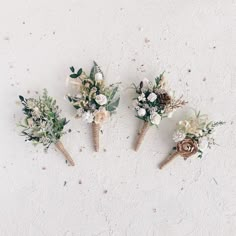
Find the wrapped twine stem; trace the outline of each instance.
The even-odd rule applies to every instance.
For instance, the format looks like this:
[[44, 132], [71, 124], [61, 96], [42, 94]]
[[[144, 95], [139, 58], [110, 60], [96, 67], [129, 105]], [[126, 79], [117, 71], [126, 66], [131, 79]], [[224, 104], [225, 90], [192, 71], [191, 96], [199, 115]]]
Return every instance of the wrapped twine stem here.
[[148, 130], [150, 125], [149, 124], [149, 123], [145, 121], [143, 124], [142, 129], [140, 131], [135, 144], [134, 149], [135, 151], [139, 151], [138, 150], [141, 145], [146, 134]]
[[179, 155], [179, 152], [176, 151], [174, 152], [166, 159], [159, 165], [160, 170], [161, 169], [170, 162], [176, 157]]
[[98, 152], [99, 150], [99, 139], [100, 125], [95, 123], [94, 121], [92, 124], [92, 133], [94, 146], [95, 152]]
[[71, 166], [74, 166], [75, 164], [69, 153], [67, 151], [64, 146], [60, 140], [58, 140], [55, 144], [55, 145], [60, 152], [64, 155], [65, 159], [68, 161]]

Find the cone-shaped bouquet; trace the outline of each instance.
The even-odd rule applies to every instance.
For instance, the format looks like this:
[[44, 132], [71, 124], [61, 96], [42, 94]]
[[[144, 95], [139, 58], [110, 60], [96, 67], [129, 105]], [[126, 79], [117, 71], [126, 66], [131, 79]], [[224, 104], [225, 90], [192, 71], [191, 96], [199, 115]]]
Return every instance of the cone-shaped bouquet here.
[[22, 96], [19, 97], [23, 106], [23, 111], [26, 117], [25, 117], [24, 121], [18, 125], [24, 129], [21, 132], [22, 136], [25, 136], [25, 141], [32, 141], [34, 145], [40, 143], [44, 145], [46, 151], [52, 143], [61, 151], [61, 152], [70, 165], [74, 166], [74, 162], [70, 155], [64, 147], [60, 139], [64, 132], [63, 133], [64, 126], [69, 122], [64, 118], [60, 118], [60, 112], [59, 108], [56, 104], [56, 102], [53, 98], [49, 97], [46, 89], [45, 89], [42, 97], [37, 98], [39, 99], [31, 98], [27, 98], [27, 99]]
[[137, 151], [141, 145], [146, 134], [150, 126], [154, 125], [158, 126], [163, 118], [168, 117], [172, 117], [174, 111], [179, 108], [185, 105], [187, 103], [182, 99], [182, 95], [180, 98], [176, 99], [172, 92], [168, 91], [166, 87], [166, 82], [163, 73], [155, 79], [154, 83], [146, 79], [142, 80], [138, 86], [134, 85], [137, 96], [134, 100], [134, 106], [136, 113], [136, 117], [143, 120], [143, 124], [135, 143], [134, 150]]
[[194, 112], [194, 115], [190, 116], [188, 119], [180, 121], [177, 125], [176, 131], [173, 136], [173, 140], [176, 142], [176, 146], [172, 149], [174, 150], [170, 156], [166, 159], [159, 165], [160, 169], [161, 169], [176, 157], [181, 155], [185, 160], [191, 157], [195, 154], [198, 154], [198, 157], [201, 158], [203, 154], [203, 152], [206, 148], [210, 148], [216, 144], [214, 138], [211, 136], [214, 132], [216, 127], [224, 124], [225, 122], [221, 121], [217, 122], [209, 121], [208, 116], [200, 114], [200, 112]]
[[99, 150], [99, 135], [102, 124], [107, 121], [110, 117], [116, 110], [119, 104], [120, 97], [117, 93], [118, 89], [118, 84], [113, 84], [106, 86], [103, 72], [95, 61], [89, 76], [80, 68], [76, 74], [74, 67], [71, 67], [70, 69], [72, 73], [70, 76], [71, 83], [76, 87], [77, 93], [73, 95], [67, 95], [68, 99], [73, 106], [77, 109], [77, 118], [81, 117], [84, 121], [91, 124], [93, 141], [94, 145], [94, 149], [97, 153]]

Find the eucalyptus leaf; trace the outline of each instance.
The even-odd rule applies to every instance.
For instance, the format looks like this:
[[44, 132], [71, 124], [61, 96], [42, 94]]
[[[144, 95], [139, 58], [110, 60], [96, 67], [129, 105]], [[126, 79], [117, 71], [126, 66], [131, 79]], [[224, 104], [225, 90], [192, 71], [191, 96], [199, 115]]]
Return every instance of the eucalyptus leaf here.
[[111, 112], [115, 111], [119, 104], [120, 98], [121, 97], [117, 98], [114, 102], [109, 103], [106, 108], [107, 108], [107, 110]]
[[19, 98], [23, 103], [25, 101], [24, 97], [20, 95], [19, 94]]
[[77, 73], [77, 77], [79, 77], [82, 73], [83, 72], [82, 68], [80, 68]]
[[111, 101], [112, 101], [112, 100], [116, 94], [118, 90], [118, 86], [116, 87], [112, 90], [112, 91], [111, 95], [110, 95], [108, 100]]
[[71, 74], [70, 77], [73, 78], [77, 78], [79, 76], [76, 74]]

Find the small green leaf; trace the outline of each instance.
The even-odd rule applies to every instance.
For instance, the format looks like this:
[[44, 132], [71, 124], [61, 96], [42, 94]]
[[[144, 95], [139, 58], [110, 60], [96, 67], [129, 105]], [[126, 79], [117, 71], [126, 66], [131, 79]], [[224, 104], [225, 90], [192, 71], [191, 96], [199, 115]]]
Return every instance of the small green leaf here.
[[71, 74], [70, 77], [73, 78], [77, 78], [79, 76], [76, 74]]
[[77, 73], [78, 78], [82, 73], [83, 72], [82, 68], [80, 68]]
[[119, 104], [120, 98], [117, 99], [113, 102], [109, 104], [108, 103], [107, 110], [111, 112], [115, 111]]
[[118, 90], [118, 86], [114, 88], [110, 96], [109, 97], [109, 101], [111, 101], [114, 97]]
[[75, 71], [74, 67], [72, 66], [71, 65], [70, 69], [73, 74]]
[[19, 98], [22, 102], [25, 101], [24, 97], [20, 95], [19, 94]]

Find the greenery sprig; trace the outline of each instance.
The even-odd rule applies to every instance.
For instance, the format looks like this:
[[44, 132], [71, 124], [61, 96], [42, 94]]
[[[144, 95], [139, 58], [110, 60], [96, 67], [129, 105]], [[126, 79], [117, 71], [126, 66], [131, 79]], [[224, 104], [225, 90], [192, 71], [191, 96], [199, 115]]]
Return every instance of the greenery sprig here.
[[42, 97], [37, 98], [39, 99], [31, 98], [25, 98], [20, 95], [19, 98], [23, 106], [23, 112], [25, 115], [25, 120], [18, 125], [24, 129], [21, 132], [22, 135], [25, 136], [25, 141], [32, 141], [34, 145], [40, 143], [44, 145], [46, 150], [53, 143], [55, 144], [61, 137], [65, 133], [63, 132], [64, 126], [69, 122], [64, 118], [60, 118], [60, 112], [59, 108], [56, 103], [56, 101], [52, 97], [48, 96], [48, 93], [46, 89], [44, 89]]
[[102, 123], [108, 119], [111, 114], [115, 112], [119, 104], [120, 98], [118, 94], [117, 95], [118, 89], [118, 84], [112, 84], [108, 86], [105, 86], [104, 75], [101, 69], [95, 61], [89, 76], [84, 72], [81, 67], [76, 73], [74, 66], [70, 67], [72, 74], [70, 74], [70, 78], [72, 78], [74, 83], [76, 81], [77, 86], [79, 93], [72, 95], [66, 95], [69, 101], [77, 110], [77, 116], [82, 118], [88, 123], [94, 122], [98, 124]]

